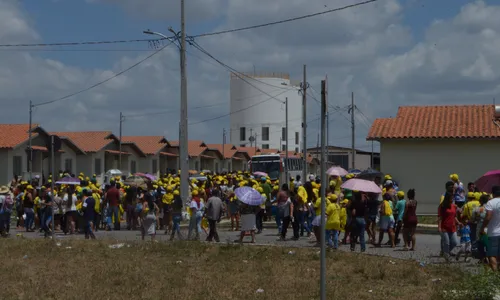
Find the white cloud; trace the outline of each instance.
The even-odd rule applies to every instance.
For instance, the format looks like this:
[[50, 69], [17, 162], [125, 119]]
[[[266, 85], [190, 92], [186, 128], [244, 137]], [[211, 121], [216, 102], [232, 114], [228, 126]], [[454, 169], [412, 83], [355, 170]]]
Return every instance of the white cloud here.
[[[240, 71], [289, 72], [294, 79], [302, 79], [302, 65], [307, 63], [310, 93], [319, 99], [319, 83], [328, 73], [330, 105], [344, 107], [350, 103], [350, 94], [354, 90], [357, 105], [370, 120], [380, 117], [394, 116], [398, 105], [446, 103], [488, 103], [500, 90], [497, 71], [500, 67], [500, 18], [500, 7], [477, 1], [464, 6], [456, 16], [449, 19], [437, 19], [427, 26], [423, 40], [414, 40], [412, 29], [404, 23], [404, 13], [412, 13], [412, 5], [405, 8], [396, 0], [387, 0], [313, 18], [247, 31], [201, 38], [195, 40], [217, 58]], [[178, 139], [179, 79], [178, 50], [171, 46], [132, 70], [103, 85], [68, 100], [37, 108], [34, 119], [50, 130], [118, 130], [118, 115], [120, 111], [129, 116], [124, 124], [124, 134], [168, 134], [169, 139]], [[144, 58], [147, 54], [119, 56], [109, 69], [83, 69], [28, 53], [0, 51], [0, 99], [5, 108], [0, 115], [3, 122], [27, 122], [28, 101], [43, 102], [77, 91], [115, 74]], [[188, 25], [198, 22], [211, 22], [219, 25], [206, 31], [234, 28], [278, 20], [351, 4], [348, 0], [329, 1], [326, 8], [323, 3], [301, 0], [230, 0], [187, 1]], [[189, 123], [197, 122], [229, 113], [229, 74], [212, 60], [189, 45], [187, 58], [188, 75]], [[42, 40], [18, 3], [0, 0], [0, 43], [36, 42]], [[114, 3], [135, 17], [158, 18], [172, 23], [179, 15], [178, 1], [140, 1], [89, 0], [96, 7], [102, 2]], [[216, 142], [221, 140], [222, 128], [229, 129], [229, 117], [190, 126], [190, 138]], [[332, 114], [330, 142], [346, 146], [349, 142], [349, 116], [344, 111], [344, 115]], [[368, 129], [361, 114], [357, 119], [358, 128], [357, 146], [371, 148], [364, 140]], [[308, 114], [310, 120], [317, 118], [319, 105], [309, 96]], [[318, 125], [317, 121], [309, 124], [309, 140], [315, 145]], [[131, 115], [170, 110], [168, 115], [133, 117]], [[193, 108], [224, 102], [228, 104], [200, 109]]]

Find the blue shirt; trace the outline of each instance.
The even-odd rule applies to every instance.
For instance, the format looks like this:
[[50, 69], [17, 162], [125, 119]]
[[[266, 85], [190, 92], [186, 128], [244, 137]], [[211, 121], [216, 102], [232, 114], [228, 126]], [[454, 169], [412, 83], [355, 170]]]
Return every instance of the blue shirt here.
[[470, 233], [471, 232], [470, 227], [469, 225], [464, 225], [460, 230], [461, 237], [460, 240], [461, 243], [469, 243], [471, 242]]
[[398, 217], [397, 221], [403, 221], [404, 211], [405, 211], [406, 201], [405, 199], [400, 199], [402, 200], [398, 200], [396, 204], [396, 210], [398, 213]]

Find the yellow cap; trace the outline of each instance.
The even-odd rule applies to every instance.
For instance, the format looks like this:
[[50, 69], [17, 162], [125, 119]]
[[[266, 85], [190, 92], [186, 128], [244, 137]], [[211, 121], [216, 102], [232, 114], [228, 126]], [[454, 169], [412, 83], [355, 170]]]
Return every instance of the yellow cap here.
[[197, 196], [199, 194], [198, 190], [193, 190], [192, 192], [192, 196]]
[[174, 190], [173, 194], [176, 195], [180, 195], [179, 191], [178, 190]]
[[33, 187], [32, 185], [29, 185], [25, 188], [29, 190], [31, 189], [32, 191]]
[[471, 199], [475, 198], [475, 196], [473, 192], [468, 192], [467, 194], [467, 198]]
[[405, 195], [404, 191], [398, 191], [397, 194], [398, 198], [403, 199]]

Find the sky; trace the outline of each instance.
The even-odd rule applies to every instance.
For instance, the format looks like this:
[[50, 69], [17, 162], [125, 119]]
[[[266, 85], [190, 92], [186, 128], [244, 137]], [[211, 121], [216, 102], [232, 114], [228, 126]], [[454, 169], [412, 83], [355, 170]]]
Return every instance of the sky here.
[[[328, 75], [328, 102], [331, 107], [341, 107], [341, 112], [331, 113], [329, 140], [331, 145], [350, 147], [350, 117], [344, 108], [349, 105], [351, 92], [356, 96], [356, 148], [370, 152], [372, 144], [365, 140], [373, 119], [394, 117], [399, 106], [430, 105], [492, 104], [500, 89], [498, 82], [500, 62], [500, 3], [493, 1], [380, 0], [369, 4], [302, 20], [252, 30], [195, 38], [196, 42], [215, 57], [240, 72], [283, 72], [298, 80], [302, 79], [302, 65], [307, 65], [310, 87], [307, 106], [308, 120], [315, 120], [319, 113], [320, 82]], [[1, 45], [145, 39], [152, 37], [142, 33], [146, 28], [167, 34], [169, 26], [180, 31], [180, 0], [65, 0], [29, 1], [0, 0], [0, 115], [1, 123], [27, 123], [29, 119], [29, 100], [35, 104], [33, 122], [50, 131], [119, 130], [119, 112], [124, 113], [123, 135], [162, 135], [171, 140], [178, 140], [179, 105], [180, 101], [179, 52], [175, 45], [162, 42], [162, 51], [146, 42], [97, 45], [6, 47]], [[252, 0], [186, 0], [186, 30], [188, 36], [270, 22], [344, 6], [358, 2], [354, 0]], [[188, 44], [187, 59], [189, 123], [198, 123], [189, 127], [189, 139], [203, 140], [208, 143], [221, 143], [223, 128], [230, 128], [230, 116], [216, 118], [229, 113], [229, 71], [192, 46]], [[117, 74], [153, 54], [138, 66], [97, 87], [60, 101], [44, 105], [37, 105], [80, 91]], [[316, 146], [319, 127], [318, 121], [310, 121], [307, 134], [309, 146]]]

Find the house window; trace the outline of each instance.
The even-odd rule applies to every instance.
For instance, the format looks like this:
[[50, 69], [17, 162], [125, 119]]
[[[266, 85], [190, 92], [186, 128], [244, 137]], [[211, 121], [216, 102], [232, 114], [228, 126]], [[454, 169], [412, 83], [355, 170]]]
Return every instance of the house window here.
[[197, 160], [195, 163], [195, 170], [197, 170], [198, 172], [199, 168], [199, 163]]
[[299, 153], [299, 148], [297, 147], [295, 147], [295, 153]]
[[73, 169], [72, 171], [72, 159], [65, 159], [64, 166], [64, 170], [69, 173], [72, 173]]
[[269, 149], [269, 144], [262, 144], [262, 149]]
[[282, 151], [286, 151], [286, 145], [283, 144], [282, 147]]
[[18, 176], [22, 176], [22, 157], [20, 156], [14, 156], [13, 159], [13, 174]]
[[131, 168], [130, 166], [131, 170], [130, 169], [131, 173], [134, 173], [132, 174], [136, 173], [136, 162], [135, 160], [131, 160]]
[[268, 141], [269, 139], [269, 127], [262, 127], [262, 140], [264, 141]]
[[215, 163], [215, 172], [218, 173], [219, 171], [219, 164], [217, 163]]
[[157, 159], [153, 159], [152, 162], [152, 173], [155, 174], [158, 172], [158, 168]]
[[94, 173], [96, 174], [100, 174], [102, 173], [101, 164], [101, 160], [100, 158], [96, 158], [94, 161]]
[[282, 140], [285, 141], [286, 139], [286, 129], [284, 126], [282, 129]]
[[298, 145], [299, 143], [299, 132], [295, 132], [295, 144]]
[[245, 141], [246, 139], [246, 128], [244, 127], [240, 127], [240, 141]]
[[245, 147], [247, 145], [244, 144], [240, 144], [240, 147]]

